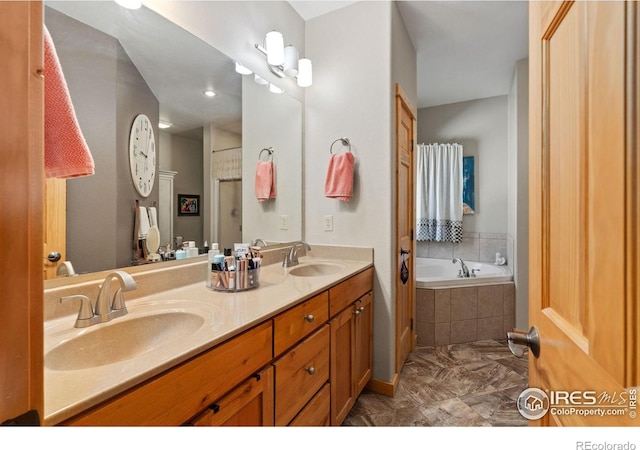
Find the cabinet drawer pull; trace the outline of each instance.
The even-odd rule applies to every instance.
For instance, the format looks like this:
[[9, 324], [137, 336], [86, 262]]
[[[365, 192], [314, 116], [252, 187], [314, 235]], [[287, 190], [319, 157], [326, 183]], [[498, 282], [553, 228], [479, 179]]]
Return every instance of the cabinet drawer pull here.
[[216, 404], [217, 403], [211, 403], [213, 404], [209, 405], [208, 409], [212, 410], [214, 414], [218, 413], [220, 409], [220, 405]]
[[304, 316], [304, 318], [305, 320], [310, 323], [314, 321], [315, 319], [315, 318], [312, 314], [308, 314]]
[[316, 369], [312, 366], [307, 368], [306, 369], [306, 370], [309, 375], [314, 375], [316, 371]]
[[258, 373], [256, 373], [251, 376], [256, 379], [258, 381], [262, 380], [261, 379], [261, 375]]
[[361, 313], [361, 310], [359, 309], [355, 309], [353, 312], [354, 315], [357, 316]]
[[365, 309], [365, 307], [363, 306], [361, 306], [358, 308], [360, 312], [363, 312]]

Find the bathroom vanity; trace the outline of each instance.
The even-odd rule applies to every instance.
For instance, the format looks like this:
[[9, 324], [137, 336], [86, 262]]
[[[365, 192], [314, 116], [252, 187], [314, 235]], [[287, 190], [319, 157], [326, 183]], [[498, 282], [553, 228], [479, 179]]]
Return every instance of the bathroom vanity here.
[[[206, 425], [285, 425], [313, 426], [341, 424], [372, 375], [373, 264], [372, 249], [329, 251], [314, 245], [313, 250], [294, 267], [284, 269], [279, 263], [262, 267], [260, 288], [233, 294], [208, 290], [204, 284], [205, 263], [198, 262], [172, 270], [200, 272], [202, 281], [152, 293], [145, 292], [143, 287], [169, 275], [179, 278], [178, 273], [134, 274], [143, 296], [127, 301], [128, 315], [113, 322], [79, 330], [73, 329], [74, 315], [53, 318], [45, 323], [45, 425], [139, 425], [143, 426]], [[151, 335], [118, 333], [130, 341], [121, 351], [134, 354], [105, 356], [92, 363], [91, 357], [80, 354], [56, 359], [56, 353], [66, 342], [86, 338], [83, 334], [98, 332], [121, 321], [136, 321], [152, 331], [155, 326], [148, 316], [164, 321]], [[50, 302], [65, 288], [44, 293]], [[137, 340], [146, 344], [139, 350], [135, 350]]]

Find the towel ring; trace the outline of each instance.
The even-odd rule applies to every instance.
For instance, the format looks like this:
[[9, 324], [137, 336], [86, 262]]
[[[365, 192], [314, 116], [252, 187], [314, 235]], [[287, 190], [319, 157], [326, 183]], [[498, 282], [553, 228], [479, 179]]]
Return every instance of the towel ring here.
[[262, 160], [262, 155], [265, 150], [268, 154], [268, 159], [266, 160], [272, 160], [273, 155], [273, 151], [274, 151], [272, 147], [268, 147], [270, 148], [264, 148], [260, 151], [258, 160]]
[[340, 141], [344, 146], [348, 146], [348, 150], [351, 154], [351, 145], [349, 139], [345, 137], [341, 137], [343, 138], [339, 138], [334, 141], [333, 142], [330, 147], [330, 154], [333, 154], [332, 150], [335, 143], [339, 142]]

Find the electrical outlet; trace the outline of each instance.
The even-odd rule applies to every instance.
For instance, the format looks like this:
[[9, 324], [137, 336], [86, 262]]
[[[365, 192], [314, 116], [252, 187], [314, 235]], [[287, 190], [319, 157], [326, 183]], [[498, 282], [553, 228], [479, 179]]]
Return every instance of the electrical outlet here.
[[333, 223], [333, 216], [331, 215], [325, 215], [323, 221], [323, 227], [324, 231], [333, 231], [334, 228]]
[[288, 216], [286, 215], [281, 215], [280, 218], [280, 229], [283, 230], [288, 230]]

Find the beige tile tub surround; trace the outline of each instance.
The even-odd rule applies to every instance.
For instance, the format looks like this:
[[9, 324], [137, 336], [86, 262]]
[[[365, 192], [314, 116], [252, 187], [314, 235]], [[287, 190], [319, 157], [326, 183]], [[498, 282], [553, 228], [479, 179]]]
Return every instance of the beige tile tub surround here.
[[[57, 371], [45, 367], [45, 424], [52, 425], [62, 421], [174, 366], [254, 326], [373, 265], [373, 249], [311, 245], [312, 250], [304, 257], [299, 252], [301, 265], [321, 261], [328, 261], [341, 265], [343, 270], [334, 274], [315, 277], [295, 277], [275, 262], [262, 267], [259, 288], [233, 293], [211, 291], [205, 285], [206, 257], [199, 257], [182, 264], [166, 264], [155, 270], [152, 265], [123, 269], [132, 274], [138, 285], [137, 290], [124, 293], [130, 314], [112, 321], [126, 320], [151, 305], [170, 304], [172, 308], [187, 308], [196, 307], [207, 312], [204, 325], [189, 337], [175, 342], [165, 342], [160, 348], [114, 364], [81, 370]], [[78, 304], [59, 304], [60, 297], [75, 294], [87, 295], [94, 301], [106, 272], [48, 283], [45, 293], [45, 353], [61, 336], [72, 332], [78, 309]]]
[[515, 324], [515, 286], [513, 282], [485, 286], [442, 289], [416, 289], [416, 330], [419, 345], [432, 346], [445, 345], [491, 339], [503, 339], [507, 331], [511, 330]]

